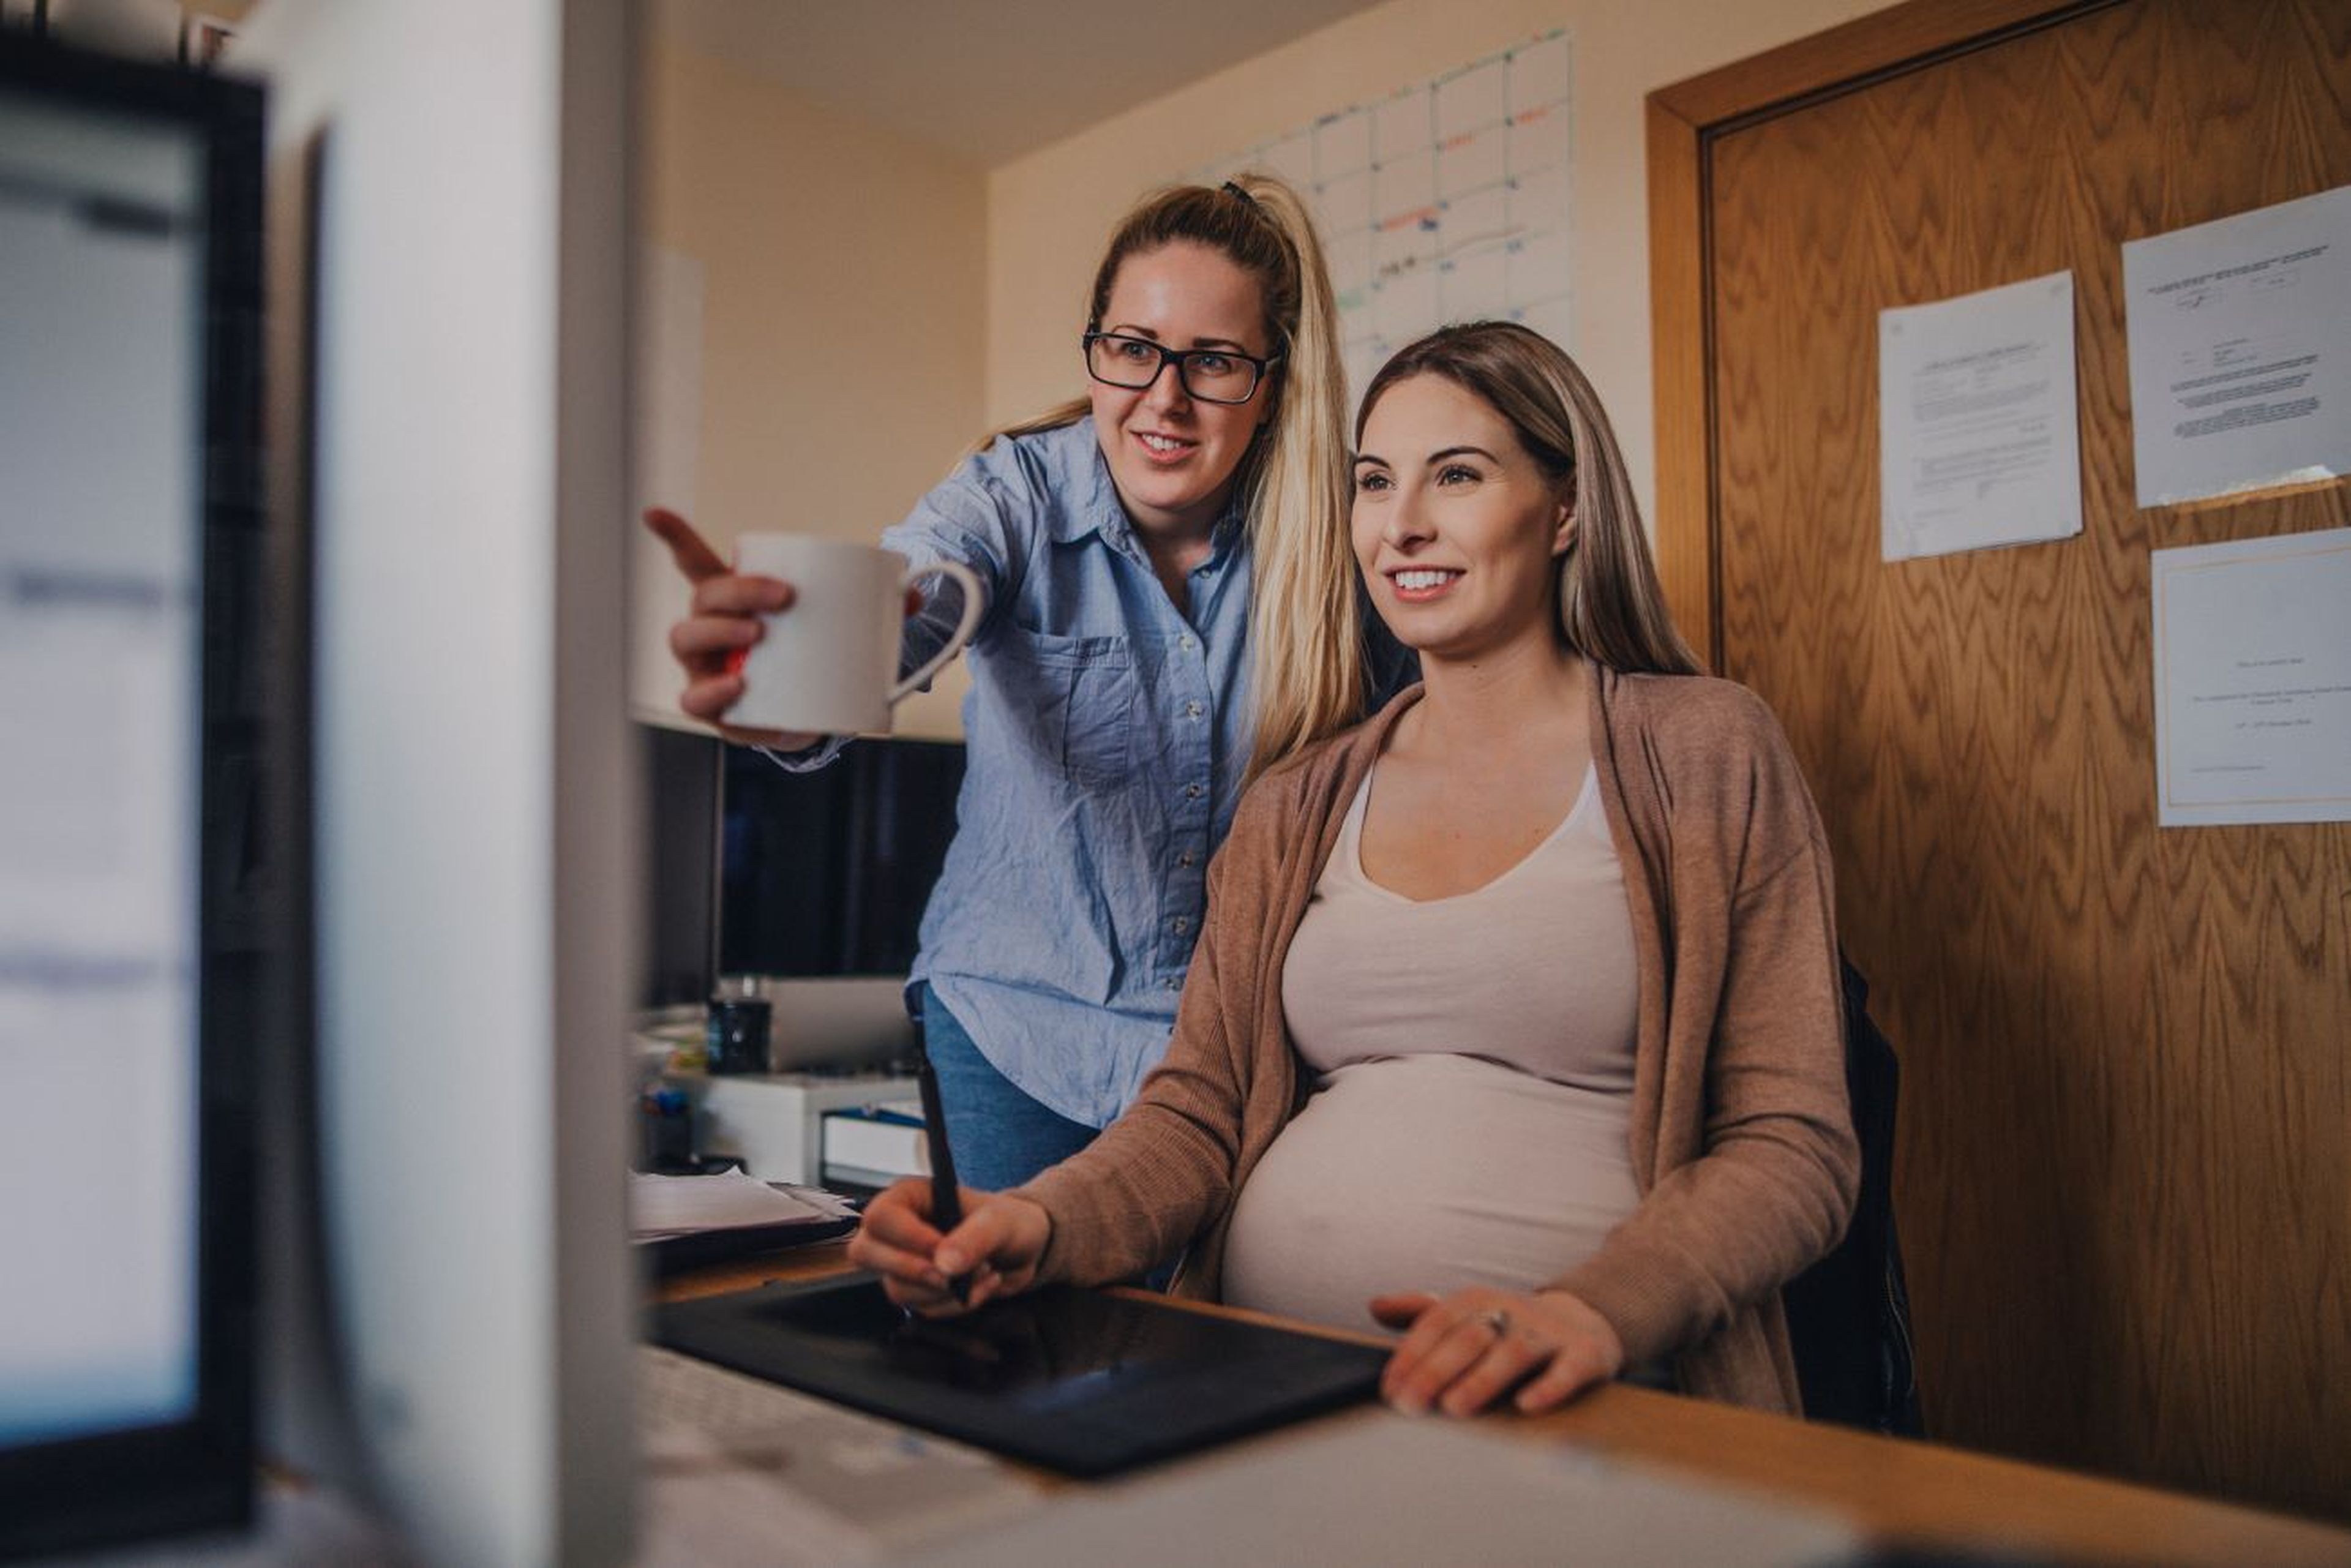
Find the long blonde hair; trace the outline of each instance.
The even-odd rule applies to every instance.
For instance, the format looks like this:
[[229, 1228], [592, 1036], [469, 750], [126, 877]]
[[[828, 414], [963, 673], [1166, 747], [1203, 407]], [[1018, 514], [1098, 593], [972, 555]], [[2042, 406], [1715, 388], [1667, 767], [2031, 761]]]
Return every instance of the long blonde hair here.
[[1521, 444], [1553, 483], [1573, 484], [1575, 532], [1560, 565], [1558, 609], [1561, 632], [1568, 646], [1583, 656], [1623, 673], [1701, 674], [1701, 665], [1671, 621], [1624, 462], [1598, 395], [1571, 357], [1546, 338], [1513, 322], [1480, 321], [1442, 328], [1399, 350], [1377, 371], [1364, 394], [1354, 429], [1357, 442], [1373, 408], [1388, 388], [1421, 374], [1442, 377], [1484, 401], [1510, 423]]
[[[1144, 198], [1118, 224], [1096, 273], [1089, 300], [1087, 329], [1100, 328], [1120, 266], [1129, 257], [1185, 241], [1212, 247], [1258, 280], [1264, 298], [1268, 338], [1281, 360], [1270, 386], [1278, 402], [1274, 417], [1238, 474], [1254, 560], [1249, 638], [1255, 738], [1248, 776], [1362, 717], [1367, 685], [1361, 616], [1347, 531], [1349, 493], [1344, 375], [1339, 350], [1336, 309], [1322, 251], [1304, 203], [1287, 183], [1270, 174], [1245, 172], [1219, 189], [1196, 185], [1167, 188]], [[988, 440], [1067, 426], [1085, 415], [1091, 404], [1081, 397], [996, 433]]]

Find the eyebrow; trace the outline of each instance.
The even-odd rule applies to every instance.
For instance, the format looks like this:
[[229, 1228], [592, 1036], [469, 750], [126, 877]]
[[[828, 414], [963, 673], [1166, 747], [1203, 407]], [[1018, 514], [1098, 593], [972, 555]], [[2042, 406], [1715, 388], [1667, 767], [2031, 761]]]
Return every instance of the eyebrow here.
[[[1465, 455], [1474, 455], [1499, 465], [1500, 461], [1494, 454], [1473, 444], [1460, 444], [1437, 450], [1430, 454], [1426, 462], [1432, 465], [1451, 458]], [[1371, 453], [1359, 453], [1353, 460], [1355, 465], [1376, 464], [1383, 467], [1390, 466], [1385, 459]]]
[[[1215, 337], [1195, 338], [1193, 348], [1228, 349], [1245, 355], [1253, 355], [1253, 351], [1238, 340]], [[1157, 333], [1149, 328], [1137, 325], [1115, 324], [1101, 329], [1111, 334], [1140, 338], [1156, 343], [1161, 341]]]

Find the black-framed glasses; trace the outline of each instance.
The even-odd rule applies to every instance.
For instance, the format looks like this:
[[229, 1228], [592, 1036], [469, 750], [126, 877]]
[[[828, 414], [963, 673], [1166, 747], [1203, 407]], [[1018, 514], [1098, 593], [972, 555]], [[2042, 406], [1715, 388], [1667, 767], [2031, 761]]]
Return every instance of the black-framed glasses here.
[[1154, 384], [1165, 363], [1174, 363], [1180, 384], [1188, 395], [1199, 401], [1222, 404], [1246, 403], [1252, 397], [1266, 371], [1282, 358], [1279, 355], [1259, 358], [1223, 349], [1172, 350], [1148, 339], [1111, 332], [1088, 331], [1082, 340], [1089, 374], [1100, 382], [1129, 390], [1144, 390]]

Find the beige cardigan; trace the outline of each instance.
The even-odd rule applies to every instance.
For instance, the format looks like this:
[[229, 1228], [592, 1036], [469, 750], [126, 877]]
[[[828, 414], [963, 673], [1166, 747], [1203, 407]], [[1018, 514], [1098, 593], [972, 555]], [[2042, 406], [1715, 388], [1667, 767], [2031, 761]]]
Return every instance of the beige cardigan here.
[[[1639, 1018], [1630, 1127], [1631, 1162], [1643, 1200], [1593, 1257], [1554, 1282], [1593, 1305], [1619, 1333], [1630, 1365], [1671, 1354], [1686, 1393], [1791, 1413], [1801, 1407], [1778, 1288], [1836, 1244], [1851, 1214], [1859, 1171], [1845, 1090], [1829, 855], [1815, 809], [1775, 719], [1744, 687], [1702, 676], [1625, 675], [1591, 665], [1591, 735], [1598, 782], [1627, 890], [1638, 965]], [[1281, 1012], [1282, 962], [1353, 798], [1416, 687], [1362, 726], [1315, 746], [1268, 773], [1246, 796], [1210, 873], [1207, 915], [1166, 1056], [1127, 1111], [1091, 1147], [1021, 1188], [1053, 1217], [1042, 1277], [1092, 1284], [1134, 1276], [1185, 1250], [1176, 1291], [1213, 1299], [1235, 1197], [1306, 1094]]]

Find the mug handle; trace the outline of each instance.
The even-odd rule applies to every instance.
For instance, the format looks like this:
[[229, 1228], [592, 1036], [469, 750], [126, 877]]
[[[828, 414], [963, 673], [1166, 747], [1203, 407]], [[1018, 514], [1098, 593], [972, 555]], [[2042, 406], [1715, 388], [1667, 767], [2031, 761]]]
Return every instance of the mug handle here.
[[904, 575], [900, 586], [902, 593], [925, 577], [946, 574], [963, 588], [964, 602], [960, 622], [943, 647], [921, 667], [900, 681], [890, 693], [888, 702], [893, 706], [926, 682], [967, 645], [985, 608], [983, 586], [976, 572], [959, 562], [942, 560], [912, 568]]

